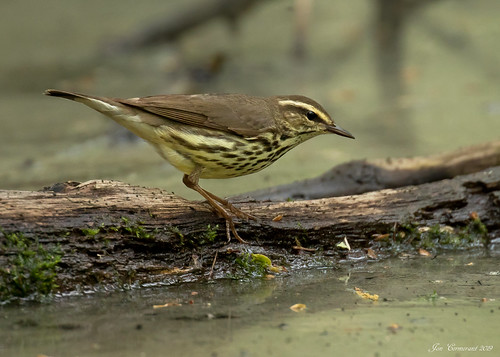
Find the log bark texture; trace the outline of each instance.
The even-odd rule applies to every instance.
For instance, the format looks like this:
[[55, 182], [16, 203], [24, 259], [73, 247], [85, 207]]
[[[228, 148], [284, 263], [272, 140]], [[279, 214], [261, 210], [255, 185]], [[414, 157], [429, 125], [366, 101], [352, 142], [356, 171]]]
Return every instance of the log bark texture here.
[[[59, 245], [63, 252], [58, 279], [61, 291], [113, 284], [139, 284], [157, 283], [164, 284], [195, 279], [208, 275], [216, 252], [218, 256], [213, 276], [221, 277], [234, 259], [234, 253], [248, 250], [287, 260], [311, 258], [294, 256], [297, 237], [305, 248], [320, 249], [322, 256], [333, 261], [342, 255], [336, 245], [346, 237], [353, 248], [370, 247], [374, 234], [390, 233], [397, 224], [411, 222], [423, 226], [439, 224], [455, 227], [466, 225], [472, 212], [476, 212], [488, 229], [490, 238], [500, 237], [500, 167], [493, 167], [480, 172], [426, 184], [377, 191], [359, 195], [290, 202], [267, 202], [248, 200], [235, 202], [239, 207], [257, 217], [259, 221], [239, 222], [236, 229], [251, 245], [226, 244], [224, 221], [216, 217], [204, 203], [188, 201], [161, 190], [128, 185], [120, 182], [97, 180], [80, 183], [70, 182], [55, 185], [38, 192], [0, 190], [0, 226], [4, 232], [21, 232], [27, 236], [36, 238], [45, 246]], [[0, 255], [0, 263], [11, 253], [3, 250]], [[216, 239], [213, 229], [218, 226]]]

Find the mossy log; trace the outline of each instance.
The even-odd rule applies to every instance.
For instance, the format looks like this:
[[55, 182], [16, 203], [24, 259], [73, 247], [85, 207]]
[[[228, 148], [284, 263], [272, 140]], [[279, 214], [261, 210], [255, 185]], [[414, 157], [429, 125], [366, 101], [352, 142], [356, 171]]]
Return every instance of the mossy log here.
[[[224, 220], [217, 218], [205, 203], [189, 201], [159, 189], [145, 188], [114, 181], [95, 180], [82, 183], [70, 182], [54, 185], [41, 191], [0, 191], [0, 266], [4, 266], [13, 252], [6, 248], [5, 240], [8, 233], [21, 233], [26, 237], [37, 240], [44, 247], [58, 246], [63, 255], [58, 265], [57, 282], [61, 291], [127, 284], [171, 283], [209, 277], [223, 277], [231, 268], [231, 264], [239, 253], [246, 251], [263, 254], [285, 265], [297, 259], [308, 260], [314, 255], [332, 262], [349, 254], [365, 254], [364, 248], [374, 247], [374, 236], [395, 234], [398, 225], [409, 224], [429, 227], [437, 224], [464, 228], [471, 220], [471, 216], [480, 218], [487, 230], [489, 239], [500, 236], [500, 165], [476, 173], [430, 183], [393, 189], [386, 189], [357, 195], [289, 202], [245, 200], [233, 201], [237, 206], [257, 217], [257, 221], [237, 221], [237, 230], [250, 244], [227, 243]], [[353, 249], [352, 253], [338, 248], [337, 244], [346, 238]]]

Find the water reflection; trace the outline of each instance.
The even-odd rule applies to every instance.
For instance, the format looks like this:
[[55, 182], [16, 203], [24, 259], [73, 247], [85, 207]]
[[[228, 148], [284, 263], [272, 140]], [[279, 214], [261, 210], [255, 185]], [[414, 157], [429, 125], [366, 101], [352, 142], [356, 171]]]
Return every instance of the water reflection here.
[[[102, 293], [77, 297], [60, 297], [50, 304], [2, 307], [0, 311], [0, 353], [6, 356], [95, 356], [201, 356], [319, 355], [353, 351], [365, 355], [401, 348], [398, 355], [411, 355], [415, 351], [426, 352], [434, 343], [493, 344], [496, 338], [495, 328], [500, 310], [500, 301], [491, 300], [500, 294], [497, 258], [478, 255], [451, 254], [411, 260], [394, 259], [353, 267], [309, 269], [274, 279], [245, 281], [225, 280], [202, 284], [197, 283], [108, 294]], [[379, 301], [366, 300], [353, 293], [356, 287], [380, 296]], [[298, 303], [306, 304], [306, 310], [294, 313], [289, 307]]]

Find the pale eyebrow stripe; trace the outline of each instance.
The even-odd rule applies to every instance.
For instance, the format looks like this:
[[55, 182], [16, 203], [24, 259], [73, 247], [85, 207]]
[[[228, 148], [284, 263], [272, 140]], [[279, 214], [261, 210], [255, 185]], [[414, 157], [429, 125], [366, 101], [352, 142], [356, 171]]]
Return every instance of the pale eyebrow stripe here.
[[304, 102], [287, 99], [288, 100], [279, 100], [278, 103], [279, 105], [284, 106], [290, 105], [293, 106], [300, 107], [306, 110], [311, 111], [317, 114], [318, 114], [318, 116], [322, 118], [322, 120], [328, 123], [328, 119], [322, 111], [318, 111], [318, 109], [312, 105]]

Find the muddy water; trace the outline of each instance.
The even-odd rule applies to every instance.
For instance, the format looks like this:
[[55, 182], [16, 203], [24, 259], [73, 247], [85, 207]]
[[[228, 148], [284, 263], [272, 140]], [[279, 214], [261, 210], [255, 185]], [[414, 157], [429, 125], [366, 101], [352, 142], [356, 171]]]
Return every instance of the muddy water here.
[[[102, 292], [89, 295], [57, 298], [55, 302], [34, 306], [0, 307], [0, 355], [5, 356], [251, 356], [322, 356], [345, 355], [374, 356], [417, 356], [450, 352], [452, 356], [469, 355], [458, 348], [476, 348], [490, 351], [487, 355], [499, 355], [498, 331], [500, 311], [500, 273], [497, 258], [478, 252], [473, 254], [443, 254], [433, 258], [393, 259], [360, 265], [345, 263], [336, 269], [326, 268], [305, 269], [270, 280], [224, 281], [155, 288], [107, 294]], [[379, 298], [377, 302], [362, 298], [355, 293], [355, 287]], [[305, 311], [294, 312], [289, 307], [296, 304], [305, 304]]]

